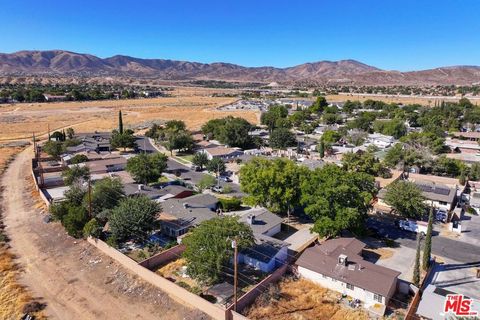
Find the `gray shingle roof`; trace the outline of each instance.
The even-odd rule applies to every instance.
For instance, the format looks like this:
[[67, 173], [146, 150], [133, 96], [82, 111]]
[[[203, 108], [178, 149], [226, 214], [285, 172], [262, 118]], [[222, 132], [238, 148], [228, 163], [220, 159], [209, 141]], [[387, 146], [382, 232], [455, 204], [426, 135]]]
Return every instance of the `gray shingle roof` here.
[[[399, 272], [371, 263], [365, 260], [359, 255], [365, 244], [354, 238], [339, 238], [337, 239], [328, 240], [323, 244], [312, 247], [305, 250], [296, 262], [297, 265], [315, 272], [352, 285], [362, 288], [371, 292], [387, 296], [396, 284], [397, 278], [400, 274]], [[341, 254], [346, 255], [348, 262], [347, 267], [338, 263], [338, 258]]]

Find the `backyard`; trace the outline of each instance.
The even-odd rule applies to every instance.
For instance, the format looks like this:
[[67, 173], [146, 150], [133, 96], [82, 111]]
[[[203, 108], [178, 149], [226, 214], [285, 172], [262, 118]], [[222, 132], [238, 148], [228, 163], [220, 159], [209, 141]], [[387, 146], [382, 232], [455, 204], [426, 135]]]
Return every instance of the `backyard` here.
[[304, 279], [296, 280], [292, 278], [285, 278], [278, 283], [270, 286], [262, 295], [257, 298], [252, 306], [245, 310], [244, 315], [251, 319], [293, 320], [302, 319], [360, 320], [369, 319], [368, 314], [361, 309], [355, 309], [348, 307], [346, 301], [341, 301], [341, 295], [337, 293], [324, 288]]

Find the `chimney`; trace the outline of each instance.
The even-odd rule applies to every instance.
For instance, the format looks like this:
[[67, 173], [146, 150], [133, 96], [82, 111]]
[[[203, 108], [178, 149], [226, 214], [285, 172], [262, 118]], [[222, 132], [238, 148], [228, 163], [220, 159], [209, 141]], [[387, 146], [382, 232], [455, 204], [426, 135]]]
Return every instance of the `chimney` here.
[[251, 225], [255, 224], [255, 215], [248, 215], [247, 218], [247, 222], [250, 226]]
[[344, 254], [340, 254], [338, 258], [338, 265], [347, 266], [348, 262], [347, 256]]
[[144, 185], [143, 184], [139, 184], [138, 187], [138, 191], [140, 191], [144, 189]]
[[183, 206], [185, 209], [189, 208], [189, 204], [187, 203], [183, 203]]

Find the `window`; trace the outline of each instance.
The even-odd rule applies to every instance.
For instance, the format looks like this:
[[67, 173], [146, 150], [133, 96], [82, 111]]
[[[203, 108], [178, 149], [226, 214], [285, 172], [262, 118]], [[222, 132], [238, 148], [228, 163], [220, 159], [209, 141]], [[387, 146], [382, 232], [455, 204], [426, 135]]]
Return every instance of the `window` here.
[[383, 296], [379, 294], [374, 294], [374, 300], [378, 302], [383, 303]]
[[355, 287], [351, 284], [347, 283], [346, 285], [347, 289], [352, 290], [354, 290]]

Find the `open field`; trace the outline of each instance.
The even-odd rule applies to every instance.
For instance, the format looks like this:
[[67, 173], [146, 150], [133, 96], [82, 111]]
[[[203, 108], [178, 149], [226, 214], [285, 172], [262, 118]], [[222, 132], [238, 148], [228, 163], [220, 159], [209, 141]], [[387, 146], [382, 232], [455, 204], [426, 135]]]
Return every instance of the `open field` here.
[[312, 319], [327, 320], [365, 320], [369, 319], [368, 315], [362, 310], [358, 309], [350, 309], [337, 303], [340, 294], [334, 292], [321, 287], [309, 281], [302, 279], [298, 280], [286, 279], [271, 287], [268, 291], [258, 298], [252, 306], [246, 312], [247, 317], [254, 320], [258, 319], [287, 320], [308, 320]]
[[80, 102], [34, 103], [28, 103], [0, 106], [0, 140], [26, 139], [31, 137], [33, 132], [37, 135], [47, 133], [49, 127], [50, 131], [71, 126], [78, 132], [99, 131], [109, 131], [116, 126], [118, 118], [117, 111], [122, 110], [124, 117], [124, 122], [127, 127], [142, 124], [149, 124], [153, 121], [158, 121], [176, 119], [185, 121], [189, 129], [199, 129], [203, 123], [211, 119], [224, 117], [230, 115], [242, 117], [253, 123], [258, 123], [258, 114], [252, 111], [238, 111], [230, 112], [217, 110], [217, 108], [235, 101], [235, 98], [211, 97], [213, 89], [189, 88], [176, 88], [172, 93], [172, 97], [167, 97], [147, 99], [115, 100]]
[[[415, 104], [419, 104], [427, 106], [434, 106], [436, 101], [440, 103], [441, 101], [450, 102], [454, 102], [458, 101], [461, 97], [460, 96], [450, 97], [439, 97], [417, 96], [405, 96], [366, 94], [361, 94], [354, 93], [350, 94], [346, 94], [330, 95], [326, 96], [327, 101], [332, 102], [342, 102], [348, 100], [354, 101], [357, 100], [362, 102], [369, 99], [378, 100], [389, 103]], [[480, 97], [467, 97], [474, 103], [480, 104]]]

